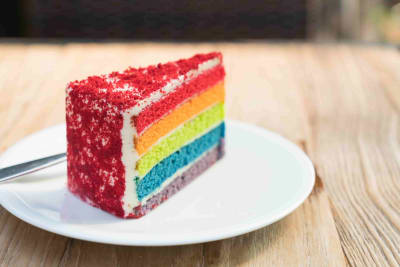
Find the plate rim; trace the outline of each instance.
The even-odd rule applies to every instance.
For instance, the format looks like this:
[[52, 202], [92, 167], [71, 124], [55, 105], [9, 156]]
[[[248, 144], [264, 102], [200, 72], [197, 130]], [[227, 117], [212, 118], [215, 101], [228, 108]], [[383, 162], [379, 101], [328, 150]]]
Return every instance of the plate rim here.
[[[145, 240], [146, 234], [142, 235], [137, 233], [125, 233], [131, 236], [143, 236], [144, 238], [134, 239], [128, 238], [122, 239], [118, 237], [104, 235], [100, 236], [94, 234], [90, 231], [85, 233], [73, 231], [71, 228], [77, 228], [70, 224], [66, 225], [53, 222], [49, 220], [41, 220], [39, 214], [32, 213], [28, 215], [18, 208], [5, 198], [1, 196], [1, 191], [16, 194], [11, 190], [7, 190], [7, 187], [0, 186], [0, 204], [5, 209], [18, 218], [31, 225], [39, 228], [43, 230], [71, 238], [93, 242], [118, 245], [131, 246], [171, 246], [195, 244], [225, 239], [251, 232], [277, 222], [297, 209], [310, 195], [315, 185], [315, 170], [311, 160], [296, 144], [276, 133], [256, 125], [246, 123], [241, 121], [229, 119], [225, 119], [226, 123], [232, 125], [237, 126], [251, 132], [264, 136], [264, 138], [272, 139], [281, 146], [285, 147], [289, 152], [296, 155], [296, 161], [302, 160], [301, 166], [306, 169], [309, 174], [308, 179], [305, 179], [307, 189], [296, 200], [292, 200], [290, 205], [285, 208], [280, 210], [276, 215], [271, 218], [271, 215], [257, 216], [256, 220], [250, 220], [245, 223], [237, 224], [225, 231], [221, 232], [214, 230], [201, 231], [201, 235], [191, 234], [189, 238], [176, 238], [165, 240], [166, 234], [160, 240]], [[26, 139], [33, 138], [37, 135], [43, 134], [44, 131], [54, 130], [56, 128], [65, 127], [65, 122], [45, 128], [26, 136], [11, 146], [4, 152], [0, 156], [0, 162], [3, 162], [9, 153], [22, 142]], [[120, 219], [122, 221], [127, 219]]]

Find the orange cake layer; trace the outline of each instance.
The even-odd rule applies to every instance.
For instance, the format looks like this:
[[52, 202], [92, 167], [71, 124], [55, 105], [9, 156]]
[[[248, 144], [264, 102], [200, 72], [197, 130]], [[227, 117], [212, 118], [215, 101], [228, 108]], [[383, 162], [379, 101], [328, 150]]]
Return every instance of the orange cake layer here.
[[179, 126], [179, 125], [195, 116], [207, 108], [217, 103], [224, 101], [224, 83], [222, 82], [184, 103], [169, 114], [148, 128], [142, 135], [134, 139], [135, 148], [139, 155], [143, 154], [154, 144], [161, 138]]

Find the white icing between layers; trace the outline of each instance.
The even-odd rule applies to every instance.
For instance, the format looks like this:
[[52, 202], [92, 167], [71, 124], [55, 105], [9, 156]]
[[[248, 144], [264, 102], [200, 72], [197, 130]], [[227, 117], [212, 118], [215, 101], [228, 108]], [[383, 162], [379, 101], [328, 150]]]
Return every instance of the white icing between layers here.
[[127, 216], [131, 213], [133, 208], [139, 205], [140, 203], [137, 197], [136, 189], [136, 185], [134, 181], [134, 177], [138, 176], [137, 172], [135, 169], [136, 163], [139, 158], [138, 154], [134, 148], [134, 138], [137, 134], [137, 130], [131, 123], [131, 117], [139, 114], [143, 109], [152, 104], [159, 101], [163, 97], [172, 92], [184, 83], [189, 81], [198, 76], [204, 72], [213, 68], [220, 64], [219, 58], [214, 58], [198, 65], [198, 68], [187, 72], [185, 76], [181, 75], [176, 79], [172, 80], [164, 87], [150, 94], [148, 98], [141, 100], [138, 104], [122, 113], [123, 119], [123, 126], [121, 130], [122, 148], [122, 162], [125, 168], [125, 191], [122, 199], [123, 205], [124, 215]]
[[121, 160], [125, 168], [125, 190], [123, 198], [122, 197], [124, 214], [126, 217], [132, 210], [135, 207], [139, 204], [138, 197], [137, 199], [136, 185], [133, 178], [136, 176], [135, 164], [138, 159], [138, 154], [134, 148], [134, 139], [133, 137], [136, 132], [135, 128], [131, 124], [131, 118], [132, 116], [130, 112], [125, 112], [123, 115], [123, 126], [121, 130], [122, 148], [122, 156]]

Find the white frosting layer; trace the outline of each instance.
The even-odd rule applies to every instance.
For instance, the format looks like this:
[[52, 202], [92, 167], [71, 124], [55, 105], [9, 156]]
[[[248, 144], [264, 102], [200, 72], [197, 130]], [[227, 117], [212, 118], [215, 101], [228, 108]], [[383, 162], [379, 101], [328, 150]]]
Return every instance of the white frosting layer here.
[[128, 112], [123, 113], [123, 128], [121, 129], [122, 147], [122, 162], [125, 168], [125, 190], [123, 198], [123, 206], [124, 214], [127, 215], [131, 212], [133, 208], [139, 204], [136, 191], [136, 185], [134, 181], [136, 174], [135, 168], [136, 164], [135, 164], [138, 159], [138, 155], [134, 148], [134, 139], [133, 137], [136, 131], [131, 124], [131, 119], [132, 115]]
[[[136, 185], [134, 181], [134, 177], [138, 176], [137, 172], [135, 169], [136, 163], [139, 158], [138, 154], [134, 148], [134, 138], [137, 134], [136, 128], [131, 123], [131, 117], [139, 114], [143, 109], [152, 104], [157, 102], [183, 84], [198, 76], [204, 72], [213, 68], [220, 64], [219, 58], [214, 58], [198, 65], [198, 68], [190, 71], [184, 75], [179, 76], [178, 79], [171, 80], [167, 85], [151, 94], [148, 98], [141, 100], [138, 104], [122, 113], [123, 119], [123, 128], [121, 129], [122, 149], [122, 162], [125, 168], [125, 192], [122, 199], [123, 203], [123, 208], [125, 216], [132, 212], [132, 209], [140, 204], [140, 203], [137, 197], [136, 189]], [[128, 88], [124, 88], [124, 90], [129, 90]]]

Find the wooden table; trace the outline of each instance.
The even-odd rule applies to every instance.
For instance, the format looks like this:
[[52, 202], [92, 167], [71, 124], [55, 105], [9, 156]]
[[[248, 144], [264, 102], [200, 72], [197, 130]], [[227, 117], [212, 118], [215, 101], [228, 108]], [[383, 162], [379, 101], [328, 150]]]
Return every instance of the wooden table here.
[[267, 44], [263, 43], [209, 44], [156, 44], [150, 43], [128, 44], [24, 44], [3, 42], [0, 46], [0, 152], [4, 150], [22, 137], [41, 129], [64, 121], [64, 91], [66, 82], [93, 74], [121, 70], [130, 65], [137, 66], [189, 56], [195, 52], [219, 50], [224, 53], [227, 72], [227, 116], [261, 126], [277, 132], [300, 145], [313, 160], [318, 176], [314, 191], [301, 207], [284, 219], [260, 230], [231, 239], [195, 245], [170, 247], [129, 247], [99, 244], [62, 237], [33, 227], [18, 219], [0, 207], [0, 266], [212, 266], [338, 266], [349, 265], [368, 266], [400, 265], [400, 55], [396, 48], [339, 44]]

